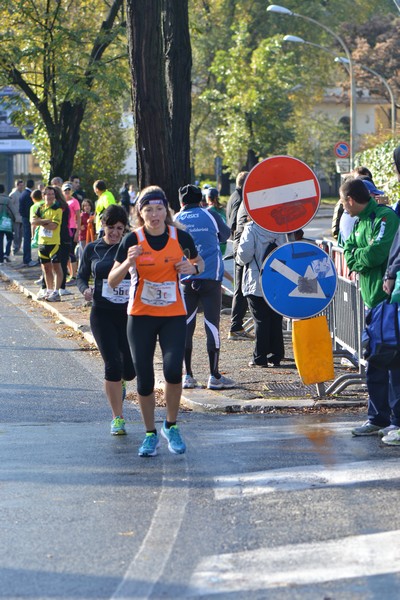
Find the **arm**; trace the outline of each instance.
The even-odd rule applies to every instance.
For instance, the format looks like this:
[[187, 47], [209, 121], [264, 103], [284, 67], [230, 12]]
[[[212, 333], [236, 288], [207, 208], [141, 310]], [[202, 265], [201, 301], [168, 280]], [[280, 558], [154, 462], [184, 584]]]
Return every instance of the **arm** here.
[[92, 246], [88, 244], [84, 249], [81, 259], [77, 276], [77, 287], [84, 297], [86, 301], [91, 301], [93, 297], [93, 290], [89, 286], [89, 282], [91, 275], [91, 262]]
[[251, 262], [255, 255], [255, 240], [252, 229], [251, 224], [247, 224], [244, 229], [242, 233], [237, 251], [237, 260], [238, 264], [243, 266]]
[[78, 242], [79, 240], [79, 234], [81, 227], [81, 218], [80, 209], [78, 209], [75, 211], [76, 219], [76, 223], [77, 225], [75, 234], [74, 238], [74, 242]]
[[375, 219], [373, 226], [371, 243], [365, 247], [359, 248], [356, 242], [356, 231], [353, 231], [345, 244], [344, 251], [346, 262], [350, 270], [361, 273], [364, 273], [386, 262], [395, 235], [399, 226], [398, 218]]

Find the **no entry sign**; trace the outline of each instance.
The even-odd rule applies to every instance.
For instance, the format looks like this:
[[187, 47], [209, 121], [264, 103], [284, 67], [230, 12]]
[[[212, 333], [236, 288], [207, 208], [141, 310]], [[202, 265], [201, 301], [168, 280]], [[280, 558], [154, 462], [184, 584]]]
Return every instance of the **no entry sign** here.
[[287, 156], [276, 156], [264, 160], [255, 166], [250, 172], [245, 182], [243, 192], [243, 200], [249, 216], [259, 225], [269, 231], [276, 233], [288, 233], [296, 231], [309, 223], [318, 209], [320, 198], [320, 187], [317, 178], [312, 170], [303, 162], [298, 159]]

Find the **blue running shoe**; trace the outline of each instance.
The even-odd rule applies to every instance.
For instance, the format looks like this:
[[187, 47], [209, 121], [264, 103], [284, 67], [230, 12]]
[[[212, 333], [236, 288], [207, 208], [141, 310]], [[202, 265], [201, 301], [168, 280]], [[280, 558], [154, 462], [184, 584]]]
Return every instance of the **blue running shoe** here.
[[111, 435], [126, 435], [125, 424], [125, 420], [121, 417], [117, 416], [112, 420], [111, 425]]
[[126, 397], [127, 389], [127, 385], [125, 380], [121, 380], [122, 388], [122, 401], [123, 403]]
[[161, 431], [162, 436], [168, 441], [168, 448], [171, 453], [176, 454], [183, 454], [186, 450], [186, 446], [183, 440], [179, 431], [179, 428], [175, 425], [171, 426], [168, 430], [165, 426], [165, 422], [164, 421]]
[[160, 444], [159, 438], [156, 434], [152, 433], [147, 433], [142, 444], [139, 449], [138, 454], [140, 456], [146, 457], [149, 456], [157, 456], [157, 450]]

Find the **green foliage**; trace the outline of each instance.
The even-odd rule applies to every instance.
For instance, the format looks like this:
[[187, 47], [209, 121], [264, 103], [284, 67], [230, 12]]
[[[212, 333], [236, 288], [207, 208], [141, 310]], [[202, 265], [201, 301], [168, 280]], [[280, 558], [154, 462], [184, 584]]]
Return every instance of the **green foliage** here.
[[118, 200], [119, 193], [124, 177], [120, 173], [129, 149], [134, 144], [133, 131], [124, 129], [120, 126], [122, 109], [122, 102], [111, 102], [106, 98], [102, 98], [101, 106], [103, 110], [99, 111], [97, 104], [91, 103], [87, 108], [84, 121], [81, 130], [81, 139], [75, 159], [74, 170], [80, 176], [83, 187], [91, 198], [96, 199], [93, 195], [92, 184], [97, 179], [105, 179], [108, 187]]
[[[68, 146], [75, 148], [82, 116], [87, 106], [101, 112], [104, 101], [117, 103], [128, 87], [129, 77], [126, 52], [125, 30], [122, 20], [123, 14], [118, 15], [122, 0], [115, 0], [109, 4], [106, 0], [60, 0], [56, 2], [45, 0], [8, 0], [6, 9], [2, 11], [2, 27], [0, 33], [0, 83], [11, 85], [21, 92], [21, 111], [14, 116], [16, 124], [23, 129], [33, 145], [45, 178], [49, 176], [51, 169], [50, 164], [60, 164], [60, 155], [68, 155]], [[115, 122], [103, 123], [104, 127], [111, 126], [110, 135]], [[66, 169], [71, 167], [71, 160], [68, 156]], [[102, 82], [100, 86], [94, 87], [95, 80]]]
[[342, 139], [346, 139], [348, 134], [343, 127], [322, 113], [315, 113], [296, 118], [293, 124], [295, 140], [289, 144], [287, 149], [289, 154], [304, 161], [308, 165], [316, 172], [318, 176], [322, 176], [328, 180], [335, 171], [335, 158], [333, 149], [336, 142]]
[[383, 142], [360, 153], [356, 154], [355, 159], [355, 166], [365, 166], [369, 168], [373, 175], [374, 181], [378, 189], [383, 189], [389, 196], [391, 203], [395, 202], [399, 199], [400, 189], [400, 185], [394, 172], [393, 159], [393, 152], [396, 147], [400, 145], [400, 139], [391, 137]]

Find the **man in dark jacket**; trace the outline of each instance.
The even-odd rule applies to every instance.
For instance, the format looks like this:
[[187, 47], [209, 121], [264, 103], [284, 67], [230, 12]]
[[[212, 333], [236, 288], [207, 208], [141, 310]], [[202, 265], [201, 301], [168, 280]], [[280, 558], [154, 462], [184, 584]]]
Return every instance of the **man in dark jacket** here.
[[33, 261], [31, 254], [31, 234], [30, 213], [30, 209], [33, 204], [31, 197], [31, 194], [34, 187], [34, 181], [28, 178], [25, 190], [22, 193], [19, 200], [19, 212], [22, 218], [23, 232], [23, 262], [24, 266], [29, 267], [37, 266], [39, 261]]
[[247, 170], [238, 174], [236, 180], [236, 189], [229, 199], [227, 206], [227, 223], [231, 230], [231, 237], [233, 241], [234, 277], [234, 293], [232, 301], [231, 324], [228, 339], [233, 340], [248, 340], [253, 338], [243, 328], [243, 323], [248, 307], [247, 299], [243, 296], [241, 284], [244, 267], [236, 263], [236, 253], [242, 232], [247, 218], [241, 218], [238, 223], [238, 212], [242, 205], [242, 192], [243, 186], [248, 174]]

